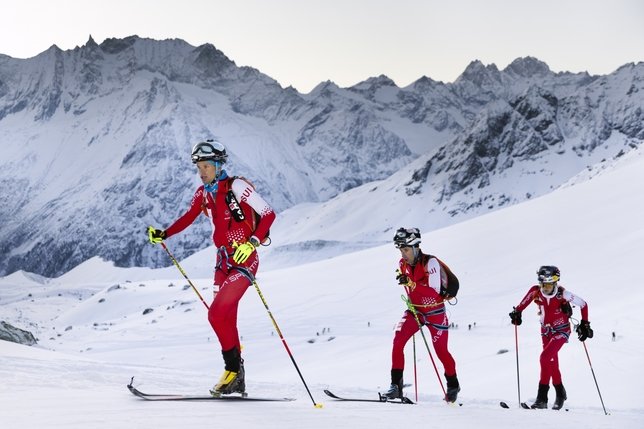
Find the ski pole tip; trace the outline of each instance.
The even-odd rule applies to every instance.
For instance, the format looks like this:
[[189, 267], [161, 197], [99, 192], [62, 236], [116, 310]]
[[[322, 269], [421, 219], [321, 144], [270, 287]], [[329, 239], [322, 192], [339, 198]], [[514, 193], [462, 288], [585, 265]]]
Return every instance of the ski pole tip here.
[[323, 404], [321, 403], [317, 403], [313, 406], [315, 406], [315, 408], [319, 409], [323, 408]]

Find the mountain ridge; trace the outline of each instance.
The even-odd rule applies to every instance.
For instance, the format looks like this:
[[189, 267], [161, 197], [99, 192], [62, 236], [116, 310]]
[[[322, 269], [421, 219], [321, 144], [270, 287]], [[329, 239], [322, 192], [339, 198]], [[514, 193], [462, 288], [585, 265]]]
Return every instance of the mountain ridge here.
[[[251, 67], [239, 67], [211, 43], [195, 47], [177, 38], [160, 41], [132, 36], [121, 39], [107, 39], [99, 45], [90, 37], [85, 45], [65, 52], [54, 46], [33, 58], [21, 60], [0, 56], [0, 137], [3, 143], [0, 214], [6, 221], [0, 231], [0, 275], [22, 269], [47, 276], [59, 275], [95, 255], [113, 261], [119, 266], [157, 266], [168, 263], [147, 245], [142, 231], [149, 224], [164, 227], [186, 209], [198, 182], [188, 156], [192, 144], [211, 136], [224, 142], [230, 154], [228, 171], [249, 177], [279, 212], [302, 203], [322, 203], [358, 187], [375, 185], [401, 172], [406, 176], [406, 207], [430, 204], [435, 212], [450, 213], [436, 224], [451, 222], [549, 191], [601, 159], [596, 154], [609, 157], [641, 145], [644, 63], [626, 65], [608, 76], [590, 76], [586, 73], [553, 73], [537, 59], [518, 59], [503, 70], [474, 61], [454, 83], [442, 83], [423, 77], [401, 89], [384, 74], [343, 89], [331, 82], [322, 83], [308, 94], [300, 94]], [[511, 168], [530, 173], [541, 169], [529, 165], [556, 160], [560, 151], [573, 154], [583, 162], [562, 163], [546, 185], [497, 178]], [[207, 246], [208, 222], [198, 222], [179, 239], [176, 255], [181, 258]], [[437, 189], [443, 198], [414, 200]], [[429, 158], [418, 170], [415, 160]], [[514, 189], [512, 195], [493, 187]]]

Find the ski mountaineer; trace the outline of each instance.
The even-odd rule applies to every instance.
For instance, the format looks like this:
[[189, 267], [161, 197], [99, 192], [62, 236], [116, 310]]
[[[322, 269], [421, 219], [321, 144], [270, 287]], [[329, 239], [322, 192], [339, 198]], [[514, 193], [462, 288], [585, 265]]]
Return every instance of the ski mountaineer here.
[[[404, 286], [409, 300], [416, 310], [420, 323], [428, 327], [437, 357], [442, 362], [447, 383], [446, 402], [456, 402], [460, 388], [457, 376], [455, 360], [448, 350], [448, 332], [449, 324], [444, 302], [455, 296], [458, 290], [458, 281], [449, 268], [434, 256], [423, 253], [419, 246], [422, 238], [418, 228], [399, 228], [396, 233], [393, 240], [395, 247], [399, 249], [401, 254], [397, 279], [400, 285]], [[404, 345], [420, 328], [412, 311], [408, 309], [397, 326], [393, 341], [390, 389], [383, 395], [390, 399], [403, 398]]]
[[555, 266], [541, 266], [537, 272], [539, 285], [532, 286], [519, 304], [510, 313], [511, 323], [518, 326], [522, 323], [522, 311], [533, 301], [539, 308], [543, 349], [540, 355], [540, 376], [536, 401], [530, 407], [534, 409], [545, 409], [548, 405], [548, 397], [549, 385], [551, 380], [556, 392], [556, 397], [552, 408], [558, 410], [562, 408], [564, 402], [567, 398], [566, 391], [563, 385], [558, 360], [558, 352], [568, 340], [571, 333], [570, 320], [572, 313], [571, 303], [581, 308], [581, 321], [576, 330], [580, 342], [593, 337], [593, 331], [588, 320], [588, 305], [583, 299], [575, 295], [558, 284], [560, 277], [560, 270]]
[[[276, 216], [273, 210], [248, 181], [243, 178], [231, 178], [223, 168], [227, 158], [225, 147], [217, 141], [209, 140], [196, 144], [192, 151], [192, 163], [196, 165], [203, 185], [198, 188], [187, 211], [165, 230], [148, 227], [149, 242], [156, 244], [179, 233], [193, 223], [202, 212], [209, 218], [213, 228], [212, 238], [217, 250], [216, 263], [214, 273], [214, 298], [208, 312], [208, 319], [219, 340], [225, 365], [225, 369], [218, 382], [211, 391], [213, 396], [245, 392], [245, 374], [237, 325], [238, 304], [247, 289], [252, 283], [244, 271], [256, 274], [259, 263], [256, 248], [267, 238], [270, 227]], [[255, 225], [257, 212], [259, 219]]]

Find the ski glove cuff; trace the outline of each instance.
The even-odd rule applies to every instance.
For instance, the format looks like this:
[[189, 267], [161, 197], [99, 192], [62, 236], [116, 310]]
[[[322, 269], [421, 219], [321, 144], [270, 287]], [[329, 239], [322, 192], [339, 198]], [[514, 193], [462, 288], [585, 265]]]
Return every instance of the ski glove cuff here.
[[249, 241], [240, 245], [235, 242], [232, 244], [235, 249], [233, 256], [233, 261], [238, 264], [242, 264], [246, 262], [251, 255], [255, 250], [255, 246]]
[[148, 232], [148, 236], [150, 243], [154, 244], [158, 244], [162, 242], [166, 237], [166, 233], [165, 230], [162, 230], [156, 229], [151, 226], [149, 226], [147, 232]]

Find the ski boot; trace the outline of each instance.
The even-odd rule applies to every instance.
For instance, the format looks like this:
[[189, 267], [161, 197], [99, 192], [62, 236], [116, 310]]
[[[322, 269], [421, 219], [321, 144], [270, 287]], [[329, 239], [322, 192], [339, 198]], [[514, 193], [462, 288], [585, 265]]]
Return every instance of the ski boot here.
[[393, 369], [391, 371], [391, 384], [389, 390], [382, 394], [381, 393], [381, 398], [385, 400], [392, 399], [403, 399], [403, 379], [402, 381], [403, 370]]
[[222, 351], [225, 364], [225, 370], [217, 384], [209, 392], [214, 396], [219, 396], [234, 393], [240, 393], [245, 397], [245, 373], [243, 361], [237, 348], [226, 351]]
[[381, 396], [387, 399], [398, 399], [402, 398], [402, 386], [398, 384], [392, 384], [391, 383], [390, 388]]
[[445, 400], [448, 402], [452, 403], [456, 402], [458, 394], [461, 390], [456, 374], [451, 376], [445, 375], [447, 383], [447, 388]]
[[217, 397], [222, 395], [226, 395], [234, 393], [239, 393], [245, 396], [245, 375], [243, 365], [240, 368], [239, 372], [225, 370], [220, 378], [219, 382], [210, 391], [211, 395]]
[[555, 384], [554, 386], [556, 393], [556, 398], [552, 408], [554, 410], [560, 410], [563, 406], [564, 401], [567, 399], [567, 395], [564, 387], [563, 384]]
[[539, 384], [538, 388], [538, 392], [536, 400], [531, 406], [530, 408], [535, 409], [546, 409], [548, 400], [547, 396], [549, 388], [549, 385]]

